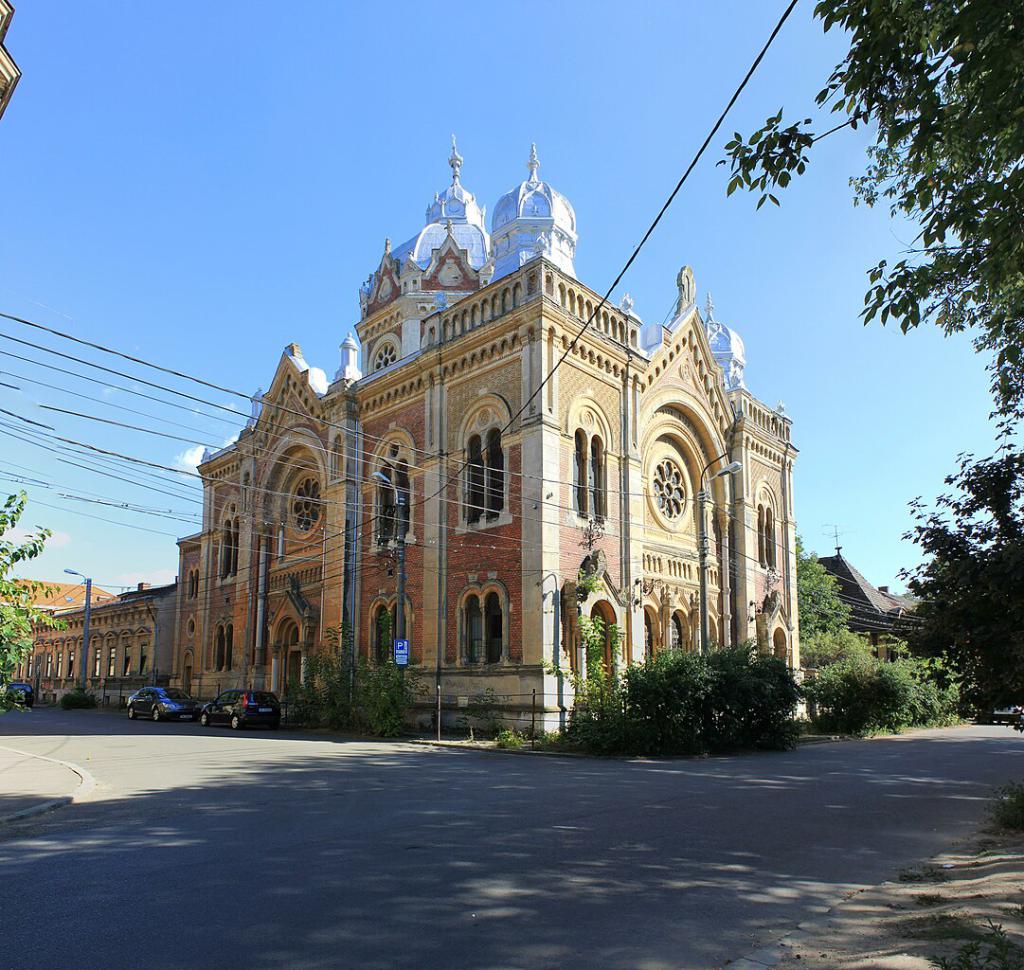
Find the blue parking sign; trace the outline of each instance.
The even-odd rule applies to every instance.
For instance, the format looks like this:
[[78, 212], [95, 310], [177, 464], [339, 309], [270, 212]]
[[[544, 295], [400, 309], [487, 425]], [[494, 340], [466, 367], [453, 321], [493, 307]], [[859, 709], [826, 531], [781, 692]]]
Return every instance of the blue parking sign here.
[[393, 643], [394, 649], [394, 658], [396, 665], [405, 666], [409, 663], [409, 639], [395, 639]]

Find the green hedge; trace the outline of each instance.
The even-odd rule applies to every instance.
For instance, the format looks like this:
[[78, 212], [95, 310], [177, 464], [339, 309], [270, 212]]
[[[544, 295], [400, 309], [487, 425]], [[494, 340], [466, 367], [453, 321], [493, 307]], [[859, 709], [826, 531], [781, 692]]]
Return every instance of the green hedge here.
[[80, 709], [89, 709], [97, 707], [97, 699], [93, 694], [80, 687], [77, 687], [61, 696], [60, 705], [63, 710]]
[[742, 749], [788, 749], [795, 744], [797, 730], [794, 718], [801, 693], [785, 663], [746, 646], [702, 655], [668, 651], [643, 665], [628, 667], [620, 679], [610, 680], [598, 694], [588, 693], [586, 704], [577, 705], [569, 729], [570, 739], [590, 752], [608, 754], [659, 755], [699, 754]]
[[823, 667], [804, 687], [814, 725], [821, 731], [860, 735], [885, 731], [898, 732], [908, 727], [950, 724], [958, 720], [959, 690], [938, 663], [909, 658], [888, 662], [872, 658], [849, 658]]

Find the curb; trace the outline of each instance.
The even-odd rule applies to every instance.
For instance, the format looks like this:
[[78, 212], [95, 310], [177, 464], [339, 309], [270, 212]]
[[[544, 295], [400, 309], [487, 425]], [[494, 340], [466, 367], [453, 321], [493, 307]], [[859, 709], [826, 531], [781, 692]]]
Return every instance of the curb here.
[[0, 744], [1, 749], [26, 757], [44, 761], [59, 765], [69, 770], [80, 778], [80, 783], [76, 790], [67, 795], [61, 796], [21, 810], [0, 817], [0, 825], [46, 813], [82, 800], [89, 796], [96, 787], [96, 780], [86, 769], [73, 763], [36, 754]]

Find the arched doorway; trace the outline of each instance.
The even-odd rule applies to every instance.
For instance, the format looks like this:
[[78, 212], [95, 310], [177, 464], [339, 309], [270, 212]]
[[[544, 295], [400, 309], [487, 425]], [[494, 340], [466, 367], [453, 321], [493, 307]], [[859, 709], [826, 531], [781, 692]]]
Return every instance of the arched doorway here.
[[677, 610], [671, 617], [670, 632], [670, 641], [671, 649], [682, 652], [690, 649], [690, 640], [687, 620], [685, 614], [681, 611]]
[[654, 659], [656, 655], [656, 622], [651, 608], [644, 608], [644, 651], [645, 661], [649, 661]]
[[302, 652], [299, 643], [299, 631], [298, 624], [293, 620], [284, 620], [278, 631], [277, 644], [283, 665], [283, 681], [280, 686], [281, 693], [287, 695], [292, 684], [297, 684], [301, 682], [302, 663]]
[[190, 693], [193, 668], [193, 657], [191, 652], [187, 652], [184, 658], [182, 677], [182, 687], [185, 693]]
[[602, 662], [606, 672], [610, 674], [614, 670], [615, 660], [613, 645], [612, 627], [616, 625], [616, 618], [614, 610], [609, 602], [603, 600], [596, 603], [591, 611], [591, 619], [600, 619], [603, 625], [604, 638]]
[[787, 640], [785, 631], [780, 627], [775, 630], [773, 637], [773, 652], [775, 657], [785, 661], [788, 653], [787, 648]]

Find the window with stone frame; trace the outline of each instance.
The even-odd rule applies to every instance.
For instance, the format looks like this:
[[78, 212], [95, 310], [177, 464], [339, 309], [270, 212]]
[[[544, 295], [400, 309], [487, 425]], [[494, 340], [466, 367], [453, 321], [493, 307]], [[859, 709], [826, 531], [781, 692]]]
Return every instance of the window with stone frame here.
[[473, 433], [467, 442], [463, 513], [466, 524], [475, 525], [483, 521], [492, 522], [498, 519], [505, 507], [505, 486], [506, 482], [504, 449], [500, 430], [492, 427], [484, 436]]
[[398, 358], [398, 354], [395, 344], [391, 341], [387, 340], [375, 352], [372, 369], [375, 372], [382, 370], [390, 366], [396, 362]]
[[320, 484], [316, 478], [308, 477], [301, 480], [296, 489], [293, 496], [291, 509], [294, 527], [299, 531], [305, 533], [311, 531], [321, 518], [322, 506]]

